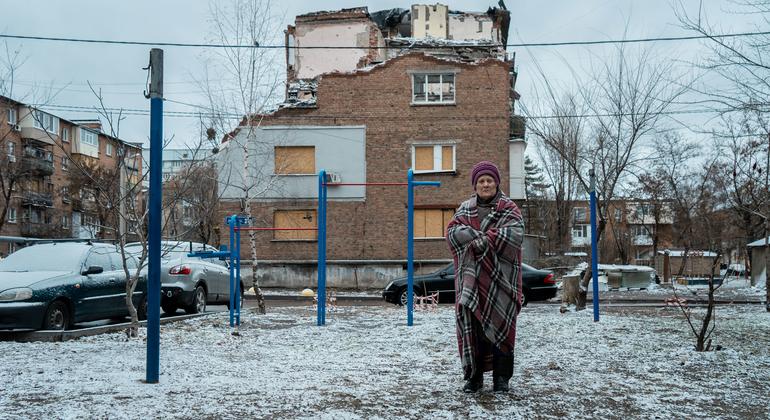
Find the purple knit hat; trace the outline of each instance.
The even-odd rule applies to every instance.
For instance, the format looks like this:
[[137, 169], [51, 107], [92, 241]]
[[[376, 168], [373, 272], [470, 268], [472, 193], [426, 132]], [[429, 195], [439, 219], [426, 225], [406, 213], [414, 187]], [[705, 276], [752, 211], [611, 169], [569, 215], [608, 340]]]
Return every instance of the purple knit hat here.
[[472, 186], [476, 187], [475, 186], [477, 181], [480, 176], [484, 175], [488, 175], [492, 177], [495, 181], [498, 186], [500, 185], [500, 176], [499, 171], [496, 165], [489, 161], [481, 161], [474, 165], [471, 174]]

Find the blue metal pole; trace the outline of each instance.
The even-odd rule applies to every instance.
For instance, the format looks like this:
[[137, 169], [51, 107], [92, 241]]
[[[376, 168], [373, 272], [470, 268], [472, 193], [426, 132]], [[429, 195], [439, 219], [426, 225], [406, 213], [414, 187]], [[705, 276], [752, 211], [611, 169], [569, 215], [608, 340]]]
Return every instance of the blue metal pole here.
[[150, 123], [150, 163], [148, 252], [147, 341], [147, 354], [146, 383], [159, 383], [160, 309], [161, 226], [162, 186], [163, 110], [162, 77], [163, 51], [159, 49], [151, 49], [150, 58], [153, 80], [150, 91], [150, 104], [151, 108]]
[[325, 325], [325, 297], [326, 293], [325, 289], [326, 277], [326, 199], [325, 169], [319, 172], [318, 212], [317, 216], [318, 220], [318, 271], [317, 276], [318, 280], [317, 301], [317, 326]]
[[414, 210], [414, 195], [413, 172], [410, 168], [407, 174], [408, 181], [407, 196], [408, 207], [407, 222], [407, 255], [408, 271], [407, 294], [407, 326], [413, 326], [413, 306], [414, 260]]
[[[230, 254], [229, 261], [230, 265], [229, 276], [229, 290], [230, 302], [234, 302], [234, 295], [233, 293], [234, 289], [233, 285], [234, 281], [234, 266], [235, 262], [234, 258], [235, 242], [235, 230], [236, 216], [232, 215], [228, 220], [229, 230], [229, 246]], [[234, 327], [234, 305], [231, 304], [229, 310], [229, 315], [230, 327]]]
[[599, 298], [598, 275], [598, 256], [596, 232], [596, 204], [595, 179], [593, 170], [591, 170], [590, 212], [591, 226], [591, 265], [593, 288], [593, 305], [594, 321], [599, 322]]
[[[239, 229], [236, 233], [235, 254], [235, 303], [230, 305], [235, 307], [236, 319], [236, 325], [240, 326], [241, 302], [241, 273], [240, 275], [241, 259], [240, 255], [241, 249], [241, 232]], [[241, 227], [240, 219], [236, 218], [238, 227]], [[254, 265], [251, 270], [257, 270]]]

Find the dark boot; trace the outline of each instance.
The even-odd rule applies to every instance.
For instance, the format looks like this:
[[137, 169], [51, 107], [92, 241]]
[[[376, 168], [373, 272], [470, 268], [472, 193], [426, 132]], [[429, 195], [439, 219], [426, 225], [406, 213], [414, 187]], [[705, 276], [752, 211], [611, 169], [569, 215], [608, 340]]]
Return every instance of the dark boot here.
[[493, 392], [509, 392], [509, 381], [513, 373], [513, 354], [507, 355], [495, 355], [493, 362]]
[[479, 368], [475, 374], [466, 382], [462, 390], [467, 393], [473, 393], [477, 392], [483, 388], [483, 371]]

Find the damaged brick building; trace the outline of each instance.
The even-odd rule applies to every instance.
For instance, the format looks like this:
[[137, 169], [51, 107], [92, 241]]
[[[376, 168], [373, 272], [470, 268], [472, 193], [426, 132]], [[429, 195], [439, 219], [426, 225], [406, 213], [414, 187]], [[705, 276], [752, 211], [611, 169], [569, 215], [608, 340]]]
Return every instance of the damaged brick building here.
[[[472, 193], [468, 172], [475, 162], [485, 159], [495, 161], [501, 170], [501, 189], [516, 199], [524, 199], [523, 171], [524, 147], [522, 120], [514, 114], [516, 72], [513, 60], [505, 51], [510, 11], [494, 7], [483, 13], [454, 12], [441, 5], [413, 5], [410, 10], [394, 9], [370, 14], [366, 7], [300, 15], [286, 33], [287, 99], [274, 112], [244, 120], [221, 150], [219, 160], [223, 215], [242, 211], [244, 185], [254, 181], [253, 191], [261, 191], [251, 205], [255, 224], [267, 227], [316, 227], [318, 171], [325, 169], [333, 181], [347, 183], [405, 182], [407, 169], [413, 169], [417, 180], [439, 180], [442, 187], [418, 189], [415, 194], [415, 255], [417, 267], [425, 270], [450, 262], [450, 255], [443, 239], [445, 227], [457, 206]], [[381, 287], [392, 278], [403, 273], [406, 255], [406, 188], [394, 186], [342, 186], [329, 188], [328, 238], [329, 282], [331, 287]], [[263, 286], [304, 287], [316, 284], [316, 231], [256, 232], [258, 276]], [[243, 177], [243, 144], [250, 149], [250, 177]], [[242, 246], [244, 259], [250, 259], [249, 239], [244, 235]]]

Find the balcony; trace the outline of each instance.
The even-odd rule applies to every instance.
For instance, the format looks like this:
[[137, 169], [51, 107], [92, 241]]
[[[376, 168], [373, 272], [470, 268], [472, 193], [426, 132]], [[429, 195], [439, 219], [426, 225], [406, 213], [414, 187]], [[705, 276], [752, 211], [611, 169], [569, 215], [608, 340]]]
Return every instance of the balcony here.
[[91, 199], [71, 198], [71, 203], [73, 211], [93, 211], [97, 209], [97, 204], [95, 200]]
[[23, 221], [20, 226], [20, 235], [27, 237], [47, 237], [51, 236], [54, 232], [54, 228], [50, 225], [42, 223], [38, 223], [27, 221]]
[[53, 199], [52, 194], [48, 193], [40, 193], [32, 191], [27, 191], [22, 194], [22, 206], [49, 207], [53, 207]]
[[24, 148], [22, 158], [22, 170], [34, 176], [51, 176], [54, 172], [54, 165], [52, 161], [53, 158], [51, 153], [45, 150], [27, 146]]
[[512, 139], [521, 139], [525, 138], [526, 130], [526, 118], [522, 116], [518, 115], [512, 115], [510, 122], [510, 135]]

